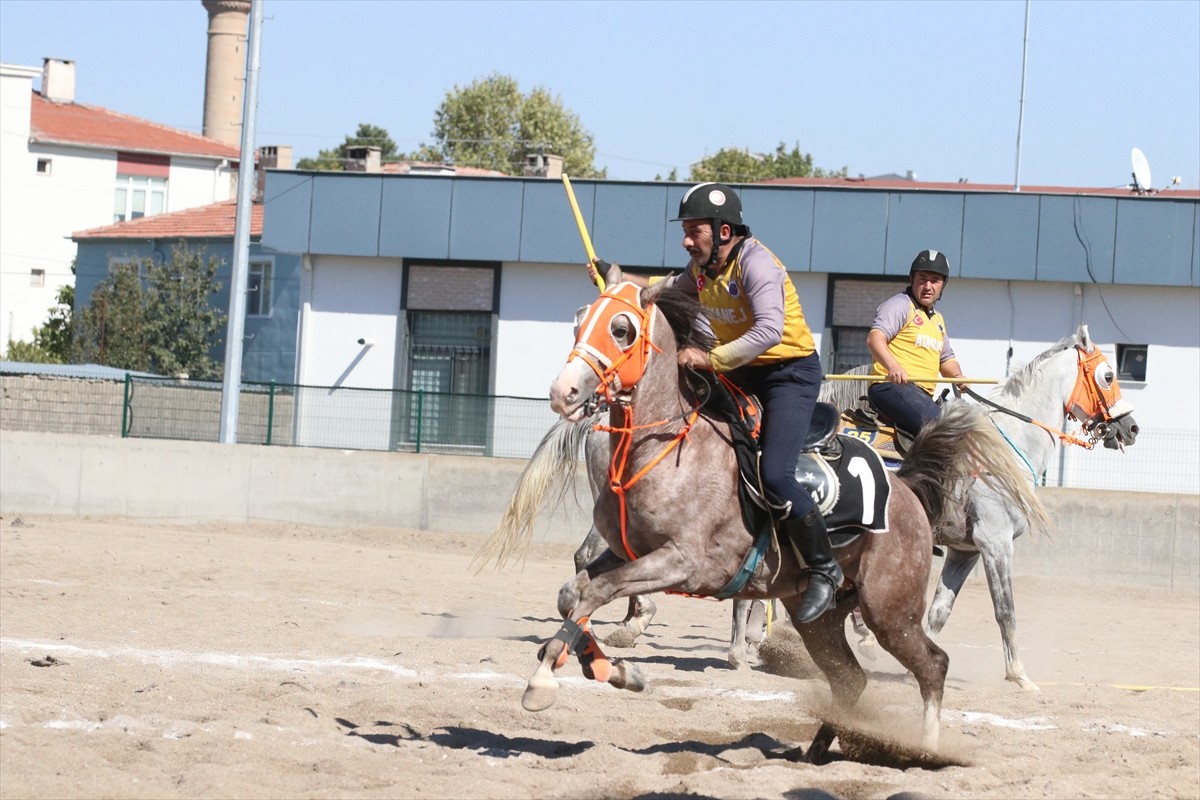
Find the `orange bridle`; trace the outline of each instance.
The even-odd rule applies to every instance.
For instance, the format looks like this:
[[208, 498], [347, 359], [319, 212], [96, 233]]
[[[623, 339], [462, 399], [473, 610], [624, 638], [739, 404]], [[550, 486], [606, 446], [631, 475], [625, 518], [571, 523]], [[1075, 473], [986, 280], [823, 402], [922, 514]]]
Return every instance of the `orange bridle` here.
[[[614, 402], [617, 393], [632, 389], [645, 373], [652, 349], [659, 350], [652, 343], [654, 320], [653, 305], [644, 308], [639, 304], [640, 288], [631, 282], [621, 282], [609, 288], [589, 306], [580, 324], [574, 348], [568, 357], [568, 363], [578, 357], [595, 372], [601, 382], [596, 391], [610, 402]], [[623, 316], [633, 328], [632, 335], [623, 338], [628, 342], [618, 341], [616, 330], [624, 323], [617, 318]]]
[[[622, 423], [618, 425], [595, 424], [594, 429], [615, 434], [608, 473], [610, 490], [618, 497], [622, 544], [629, 561], [638, 558], [628, 542], [626, 493], [687, 436], [699, 414], [698, 408], [693, 408], [680, 432], [652, 459], [628, 479], [634, 431], [660, 426], [680, 417], [633, 426], [629, 393], [645, 374], [652, 352], [662, 352], [652, 341], [655, 315], [652, 303], [644, 308], [639, 304], [641, 289], [633, 283], [623, 282], [608, 288], [587, 310], [582, 319], [568, 363], [575, 358], [583, 360], [599, 378], [597, 390], [614, 409], [620, 409]], [[632, 331], [623, 328], [627, 321]]]
[[1080, 422], [1084, 432], [1088, 434], [1092, 443], [1107, 436], [1109, 432], [1108, 425], [1116, 419], [1132, 412], [1132, 406], [1123, 399], [1115, 371], [1098, 347], [1089, 353], [1081, 346], [1075, 345], [1079, 360], [1076, 381], [1065, 407], [1068, 416]]

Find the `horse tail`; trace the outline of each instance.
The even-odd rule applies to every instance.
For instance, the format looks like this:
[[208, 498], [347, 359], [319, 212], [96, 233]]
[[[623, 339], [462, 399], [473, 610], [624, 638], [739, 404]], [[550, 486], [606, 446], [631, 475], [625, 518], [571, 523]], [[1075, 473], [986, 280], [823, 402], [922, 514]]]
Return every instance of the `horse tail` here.
[[967, 492], [973, 479], [982, 480], [1016, 508], [1029, 522], [1032, 531], [1049, 529], [1049, 519], [1030, 478], [1013, 457], [1011, 449], [990, 420], [977, 405], [959, 401], [945, 404], [939, 418], [922, 428], [897, 473], [919, 498], [928, 515], [935, 535], [941, 531], [962, 530], [965, 523]]
[[488, 562], [495, 561], [494, 569], [501, 569], [513, 558], [523, 559], [532, 537], [534, 525], [541, 510], [552, 497], [555, 505], [561, 502], [568, 489], [572, 486], [582, 444], [590, 430], [592, 419], [585, 418], [579, 422], [557, 421], [539, 443], [523, 470], [497, 527], [485, 542], [472, 561], [473, 573], [478, 574]]
[[[840, 412], [856, 409], [860, 406], [860, 398], [865, 396], [870, 383], [868, 381], [840, 380], [838, 381], [823, 381], [818, 397], [818, 401], [830, 403]], [[873, 365], [869, 363], [846, 370], [844, 374], [851, 375], [870, 375]]]

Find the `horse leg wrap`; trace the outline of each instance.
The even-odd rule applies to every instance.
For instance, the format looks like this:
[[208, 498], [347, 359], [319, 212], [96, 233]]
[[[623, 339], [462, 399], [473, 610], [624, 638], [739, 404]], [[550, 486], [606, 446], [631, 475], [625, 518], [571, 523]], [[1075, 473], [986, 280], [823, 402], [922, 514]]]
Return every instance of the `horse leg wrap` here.
[[[559, 639], [578, 657], [584, 676], [601, 682], [607, 682], [611, 674], [611, 662], [602, 651], [590, 631], [589, 619], [583, 616], [577, 624], [569, 619], [565, 621], [554, 638]], [[565, 661], [565, 649], [561, 660]]]
[[580, 639], [587, 635], [585, 629], [571, 619], [565, 619], [562, 625], [552, 638], [551, 641], [557, 640], [562, 642], [566, 645], [557, 657], [552, 668], [556, 670], [564, 666], [571, 652], [578, 652]]

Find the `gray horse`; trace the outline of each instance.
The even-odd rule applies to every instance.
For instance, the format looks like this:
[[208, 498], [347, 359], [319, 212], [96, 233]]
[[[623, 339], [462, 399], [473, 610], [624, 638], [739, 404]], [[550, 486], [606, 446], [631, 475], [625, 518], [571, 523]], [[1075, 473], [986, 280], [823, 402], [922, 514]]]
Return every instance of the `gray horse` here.
[[[581, 428], [572, 424], [586, 416], [589, 403], [598, 393], [609, 403], [609, 458], [588, 460], [589, 475], [605, 484], [594, 505], [593, 520], [609, 548], [560, 588], [557, 606], [565, 622], [542, 647], [521, 704], [536, 712], [554, 704], [559, 686], [554, 674], [574, 652], [586, 677], [639, 692], [646, 684], [636, 663], [607, 657], [590, 632], [589, 618], [595, 610], [618, 598], [663, 591], [710, 597], [727, 590], [756, 539], [743, 522], [739, 508], [737, 472], [727, 423], [701, 416], [697, 402], [680, 380], [675, 355], [681, 345], [694, 341], [695, 301], [682, 293], [665, 291], [666, 282], [645, 290], [623, 281], [616, 267], [608, 274], [608, 288], [590, 308], [570, 357], [551, 387], [551, 405], [568, 424], [553, 427], [524, 470], [501, 524], [478, 555], [501, 565], [528, 545], [536, 512], [556, 482], [568, 481], [579, 452]], [[901, 470], [887, 474], [889, 533], [863, 535], [836, 553], [849, 582], [839, 592], [837, 606], [816, 621], [796, 627], [815, 663], [829, 681], [835, 703], [844, 710], [857, 704], [867, 680], [846, 639], [845, 619], [856, 606], [882, 647], [914, 675], [923, 701], [922, 745], [931, 750], [937, 747], [940, 710], [948, 659], [923, 630], [926, 586], [932, 559], [932, 527], [962, 515], [961, 485], [975, 474], [1030, 518], [1045, 518], [1030, 484], [1011, 465], [1006, 445], [989, 421], [971, 404], [956, 403], [917, 437]], [[807, 572], [787, 548], [770, 548], [735, 595], [746, 600], [778, 597], [793, 615], [806, 584]], [[832, 725], [823, 723], [804, 758], [821, 760], [837, 734]]]

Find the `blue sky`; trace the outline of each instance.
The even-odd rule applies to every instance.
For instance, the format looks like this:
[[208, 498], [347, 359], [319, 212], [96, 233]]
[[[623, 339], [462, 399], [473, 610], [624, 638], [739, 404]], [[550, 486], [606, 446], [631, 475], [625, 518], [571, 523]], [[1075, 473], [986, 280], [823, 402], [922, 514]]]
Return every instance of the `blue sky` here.
[[[685, 180], [691, 163], [726, 146], [769, 152], [781, 141], [812, 154], [818, 166], [870, 175], [912, 170], [920, 180], [1011, 184], [1016, 176], [1025, 12], [1024, 0], [929, 2], [648, 2], [425, 2], [266, 0], [256, 144], [293, 144], [298, 158], [338, 144], [363, 121], [385, 127], [403, 151], [432, 140], [433, 114], [449, 90], [494, 72], [512, 75], [524, 92], [541, 85], [559, 97], [595, 137], [598, 165], [613, 179], [647, 180], [676, 168]], [[1031, 14], [1020, 168], [1021, 185], [1120, 186], [1130, 183], [1130, 149], [1137, 145], [1149, 159], [1155, 189], [1179, 175], [1182, 188], [1200, 189], [1200, 3], [1195, 0], [1033, 0]], [[77, 62], [77, 100], [198, 132], [201, 125], [207, 17], [200, 0], [104, 1], [0, 0], [0, 61], [37, 67], [47, 55]]]

